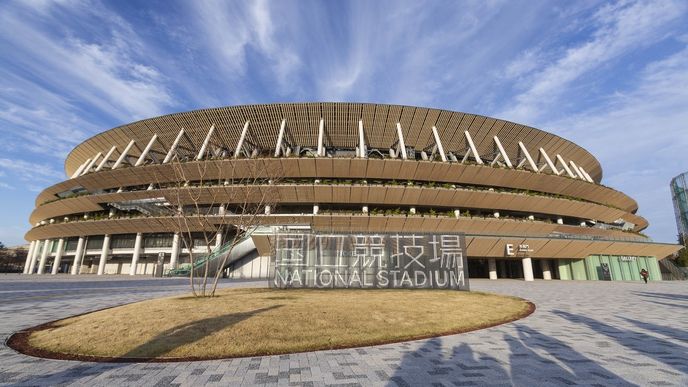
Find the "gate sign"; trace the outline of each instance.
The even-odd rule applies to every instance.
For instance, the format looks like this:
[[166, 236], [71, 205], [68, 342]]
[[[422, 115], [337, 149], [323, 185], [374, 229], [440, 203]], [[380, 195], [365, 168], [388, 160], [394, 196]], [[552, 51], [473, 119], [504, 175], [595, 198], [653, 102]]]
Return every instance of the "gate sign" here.
[[469, 290], [465, 241], [464, 235], [460, 233], [442, 234], [359, 233], [355, 234], [333, 233], [291, 232], [279, 232], [274, 235], [274, 250], [271, 258], [274, 269], [274, 277], [270, 282], [270, 287], [283, 288], [433, 288]]

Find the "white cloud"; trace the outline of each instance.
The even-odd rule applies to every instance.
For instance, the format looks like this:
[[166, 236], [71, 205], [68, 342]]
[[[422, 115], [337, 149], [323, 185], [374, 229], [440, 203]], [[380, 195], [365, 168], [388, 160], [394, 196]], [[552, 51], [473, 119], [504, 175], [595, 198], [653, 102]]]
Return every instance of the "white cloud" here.
[[59, 172], [49, 163], [30, 162], [25, 160], [15, 159], [0, 158], [0, 167], [6, 172], [12, 172], [13, 177], [19, 181], [35, 183], [47, 183], [56, 181], [63, 177], [63, 173]]
[[552, 64], [543, 68], [532, 77], [526, 90], [514, 98], [515, 103], [506, 110], [496, 115], [519, 122], [534, 122], [558, 102], [558, 98], [567, 91], [568, 85], [591, 71], [640, 47], [648, 46], [663, 36], [667, 24], [681, 15], [685, 9], [685, 3], [674, 1], [640, 1], [632, 3], [624, 2], [609, 4], [598, 11], [593, 19], [596, 29], [590, 40], [566, 50], [562, 57]]
[[[12, 59], [15, 65], [21, 66], [24, 71], [29, 73], [33, 82], [50, 85], [53, 90], [58, 89], [82, 103], [86, 103], [122, 122], [127, 122], [135, 118], [142, 118], [163, 113], [166, 107], [173, 104], [173, 99], [156, 69], [135, 59], [131, 49], [140, 45], [138, 38], [125, 28], [120, 28], [114, 22], [111, 27], [117, 30], [105, 38], [88, 41], [86, 37], [79, 38], [45, 28], [40, 24], [31, 20], [32, 15], [29, 10], [5, 6], [5, 11], [0, 16], [0, 33], [3, 37], [2, 48], [8, 52], [13, 52]], [[99, 15], [86, 7], [76, 7], [70, 17], [110, 19], [107, 15]]]
[[206, 52], [211, 54], [206, 58], [214, 63], [220, 74], [233, 85], [240, 85], [248, 70], [247, 57], [253, 52], [258, 53], [269, 72], [263, 75], [275, 81], [283, 93], [288, 93], [295, 80], [293, 76], [300, 66], [299, 56], [292, 51], [292, 45], [289, 40], [284, 38], [287, 32], [287, 27], [279, 16], [275, 17], [280, 11], [280, 3], [261, 1], [245, 3], [218, 1], [197, 1], [191, 3], [195, 33], [199, 41], [206, 44]]
[[604, 105], [544, 125], [584, 146], [599, 158], [605, 172], [605, 183], [626, 193], [637, 200], [640, 206], [639, 213], [650, 221], [649, 233], [657, 240], [674, 242], [676, 233], [671, 198], [668, 187], [671, 178], [688, 170], [688, 160], [685, 156], [688, 149], [688, 54], [688, 47], [664, 59], [649, 64], [639, 75], [636, 87], [631, 90], [611, 96]]

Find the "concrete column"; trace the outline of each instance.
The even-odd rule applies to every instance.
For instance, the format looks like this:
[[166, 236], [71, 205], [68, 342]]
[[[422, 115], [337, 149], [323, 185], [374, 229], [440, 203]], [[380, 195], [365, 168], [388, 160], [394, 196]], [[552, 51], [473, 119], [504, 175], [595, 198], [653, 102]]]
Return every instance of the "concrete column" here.
[[36, 245], [36, 241], [31, 241], [30, 244], [29, 249], [27, 253], [27, 257], [25, 261], [24, 269], [23, 270], [23, 274], [28, 274], [34, 249], [35, 249]]
[[220, 230], [216, 233], [215, 242], [215, 247], [216, 249], [220, 247], [222, 243], [222, 230]]
[[489, 260], [488, 258], [489, 278], [491, 280], [495, 280], [498, 278], [497, 275], [496, 261], [494, 258], [490, 258]]
[[104, 236], [100, 259], [98, 268], [97, 275], [103, 275], [105, 272], [105, 267], [109, 253], [110, 237], [109, 233], [104, 235]]
[[135, 239], [134, 251], [132, 257], [129, 274], [133, 276], [134, 275], [136, 275], [137, 267], [141, 249], [142, 241], [142, 233], [137, 233]]
[[545, 260], [540, 260], [541, 265], [543, 274], [543, 279], [546, 280], [550, 280], [552, 279], [550, 267], [550, 263], [548, 259], [543, 259]]
[[180, 237], [179, 233], [174, 233], [173, 238], [172, 245], [172, 249], [170, 263], [171, 268], [176, 268], [179, 255], [179, 241]]
[[64, 251], [64, 238], [60, 238], [58, 241], [57, 249], [51, 273], [51, 275], [53, 275], [57, 274], [62, 256]]
[[79, 274], [79, 269], [81, 265], [82, 258], [84, 247], [85, 238], [83, 237], [79, 237], [77, 244], [76, 251], [75, 250], [74, 262], [71, 271], [71, 275], [75, 275]]
[[44, 274], [45, 266], [47, 260], [48, 252], [49, 254], [50, 240], [45, 239], [44, 243], [39, 264], [37, 272], [37, 274], [41, 275]]
[[31, 265], [30, 270], [31, 270], [30, 274], [32, 274], [36, 271], [36, 267], [41, 256], [41, 251], [43, 251], [43, 246], [45, 246], [45, 240], [43, 241], [38, 240], [37, 242], [36, 240], [36, 248], [33, 249], [33, 256], [31, 259]]
[[319, 206], [318, 204], [314, 204], [313, 207], [313, 215], [317, 215], [319, 212]]
[[523, 258], [522, 261], [524, 280], [527, 281], [533, 281], [534, 279], [532, 264], [532, 259], [530, 258]]

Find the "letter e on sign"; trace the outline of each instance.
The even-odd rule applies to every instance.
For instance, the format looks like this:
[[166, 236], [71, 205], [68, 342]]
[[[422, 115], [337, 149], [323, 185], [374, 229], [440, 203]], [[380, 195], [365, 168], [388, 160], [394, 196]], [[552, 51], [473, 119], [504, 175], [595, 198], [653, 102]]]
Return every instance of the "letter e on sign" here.
[[506, 244], [505, 247], [505, 251], [507, 256], [513, 256], [514, 254], [514, 249], [513, 244]]

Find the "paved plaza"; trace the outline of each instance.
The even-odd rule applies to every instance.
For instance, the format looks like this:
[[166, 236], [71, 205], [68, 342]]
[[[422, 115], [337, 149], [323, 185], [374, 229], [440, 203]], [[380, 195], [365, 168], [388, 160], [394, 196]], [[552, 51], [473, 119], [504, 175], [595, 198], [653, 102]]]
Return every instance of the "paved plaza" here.
[[[124, 364], [46, 360], [21, 355], [3, 345], [0, 349], [0, 385], [138, 385], [157, 386], [180, 385], [338, 385], [343, 386], [366, 385], [414, 386], [421, 385], [467, 386], [476, 385], [688, 385], [688, 283], [635, 283], [538, 281], [531, 283], [513, 280], [472, 280], [472, 289], [515, 295], [531, 300], [537, 307], [535, 314], [516, 322], [470, 333], [381, 346], [286, 355], [196, 362]], [[186, 292], [186, 280], [80, 276], [31, 277], [8, 275], [0, 277], [0, 332], [4, 342], [13, 332], [42, 323], [76, 314], [130, 302]], [[225, 281], [222, 286], [264, 286], [264, 282]]]

